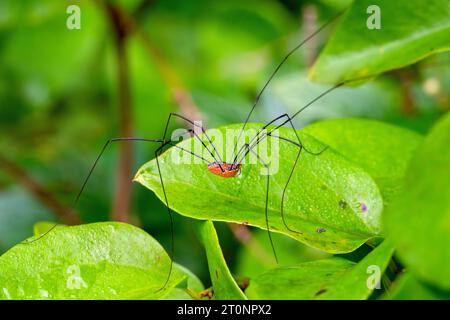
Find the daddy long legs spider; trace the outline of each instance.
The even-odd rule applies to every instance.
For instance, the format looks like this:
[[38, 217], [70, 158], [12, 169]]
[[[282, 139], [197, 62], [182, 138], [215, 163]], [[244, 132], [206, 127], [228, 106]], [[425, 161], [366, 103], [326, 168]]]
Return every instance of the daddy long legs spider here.
[[[170, 227], [172, 236], [171, 243], [170, 256], [173, 257], [174, 247], [174, 240], [172, 212], [165, 188], [163, 175], [161, 173], [159, 158], [166, 147], [170, 146], [192, 155], [207, 163], [207, 170], [213, 174], [225, 178], [233, 178], [237, 176], [241, 169], [244, 158], [249, 154], [254, 155], [264, 167], [267, 171], [266, 189], [265, 196], [265, 208], [264, 212], [266, 223], [266, 228], [271, 246], [276, 260], [277, 260], [276, 251], [272, 240], [268, 214], [268, 201], [270, 182], [270, 170], [267, 164], [253, 149], [263, 140], [269, 138], [274, 138], [297, 147], [298, 151], [297, 156], [283, 191], [283, 203], [285, 194], [293, 173], [303, 150], [313, 155], [319, 155], [326, 150], [326, 148], [315, 152], [305, 147], [302, 143], [297, 133], [295, 140], [273, 134], [274, 129], [265, 130], [270, 126], [278, 122], [282, 122], [275, 127], [278, 128], [287, 124], [296, 132], [292, 119], [316, 101], [333, 90], [347, 83], [355, 80], [340, 83], [333, 87], [327, 90], [302, 108], [293, 115], [284, 114], [277, 117], [262, 127], [257, 133], [249, 142], [239, 145], [241, 136], [245, 129], [253, 112], [258, 104], [261, 96], [273, 78], [287, 59], [313, 37], [344, 13], [341, 12], [327, 22], [290, 51], [274, 70], [266, 82], [257, 96], [253, 105], [244, 122], [233, 150], [233, 155], [229, 162], [222, 158], [215, 145], [204, 127], [196, 122], [182, 115], [175, 113], [171, 113], [167, 119], [163, 135], [161, 139], [154, 139], [127, 137], [109, 139], [102, 148], [98, 156], [95, 160], [75, 199], [75, 204], [77, 203], [99, 161], [107, 147], [113, 142], [122, 141], [137, 141], [155, 143], [159, 145], [155, 152], [155, 157], [159, 173], [159, 177], [164, 196], [164, 200], [170, 220]], [[200, 141], [203, 147], [214, 161], [210, 161], [198, 154], [190, 150], [181, 147], [176, 144], [177, 136], [167, 139], [168, 129], [173, 117], [181, 121], [187, 123], [190, 128], [188, 131], [194, 139]], [[281, 215], [283, 222], [287, 229], [294, 232], [300, 232], [289, 227], [283, 215], [283, 204], [281, 207]], [[38, 240], [50, 232], [54, 227], [35, 239], [24, 243], [31, 243]], [[161, 288], [164, 288], [168, 282], [172, 271], [173, 266], [171, 261], [170, 269], [168, 273], [168, 278]], [[201, 135], [206, 139], [201, 139]]]

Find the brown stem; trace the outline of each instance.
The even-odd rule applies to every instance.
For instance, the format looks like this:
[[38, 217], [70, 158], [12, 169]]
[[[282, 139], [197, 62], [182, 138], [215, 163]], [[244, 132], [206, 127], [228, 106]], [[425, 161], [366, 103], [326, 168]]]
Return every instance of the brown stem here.
[[202, 119], [202, 116], [193, 100], [192, 96], [177, 73], [158, 48], [154, 44], [150, 38], [138, 25], [136, 21], [133, 17], [123, 10], [116, 8], [121, 20], [126, 26], [127, 30], [130, 32], [135, 31], [142, 43], [147, 53], [155, 64], [169, 89], [174, 103], [179, 107], [181, 113], [190, 119], [195, 120]]
[[80, 223], [81, 222], [79, 217], [73, 209], [64, 205], [49, 191], [30, 176], [20, 167], [1, 155], [0, 156], [0, 168], [12, 178], [15, 180], [33, 195], [33, 197], [50, 209], [53, 213], [59, 217], [63, 223], [71, 225]]
[[[116, 48], [117, 50], [118, 84], [119, 116], [120, 122], [120, 137], [132, 137], [132, 106], [129, 79], [126, 46], [126, 41], [128, 32], [127, 25], [120, 14], [118, 9], [113, 5], [108, 3], [106, 7], [110, 17], [115, 32]], [[131, 205], [132, 191], [131, 181], [132, 171], [132, 146], [128, 143], [123, 143], [120, 145], [119, 162], [117, 169], [116, 178], [117, 184], [111, 216], [112, 220], [129, 222], [129, 217]]]
[[414, 75], [413, 70], [408, 70], [398, 70], [394, 73], [398, 76], [400, 83], [400, 89], [402, 100], [402, 110], [404, 114], [410, 116], [415, 113], [415, 102], [413, 92], [413, 85]]

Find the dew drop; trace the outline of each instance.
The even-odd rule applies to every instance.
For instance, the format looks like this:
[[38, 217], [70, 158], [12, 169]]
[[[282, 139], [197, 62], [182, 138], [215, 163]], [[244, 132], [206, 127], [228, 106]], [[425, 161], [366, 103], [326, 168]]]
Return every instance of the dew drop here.
[[10, 295], [8, 290], [7, 288], [3, 288], [3, 292], [7, 299], [10, 300], [12, 299], [11, 295]]
[[49, 295], [48, 291], [44, 290], [45, 289], [40, 289], [39, 291], [39, 295], [43, 298], [48, 298], [49, 296]]

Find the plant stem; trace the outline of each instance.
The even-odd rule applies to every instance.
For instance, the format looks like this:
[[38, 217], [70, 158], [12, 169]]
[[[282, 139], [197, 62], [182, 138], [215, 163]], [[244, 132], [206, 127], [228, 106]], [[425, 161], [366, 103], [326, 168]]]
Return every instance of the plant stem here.
[[144, 32], [139, 26], [135, 18], [120, 8], [116, 7], [117, 13], [129, 32], [135, 32], [152, 61], [158, 69], [163, 79], [169, 88], [173, 101], [178, 107], [182, 114], [192, 120], [197, 120], [202, 119], [202, 115], [195, 103], [190, 92], [186, 87], [176, 71], [167, 60], [159, 48], [154, 45], [154, 43], [147, 33]]
[[[130, 90], [128, 67], [126, 48], [126, 42], [128, 33], [128, 29], [117, 8], [113, 5], [108, 3], [106, 6], [108, 12], [115, 32], [115, 38], [117, 53], [117, 67], [118, 89], [120, 132], [120, 137], [132, 137], [133, 126], [132, 121], [132, 104]], [[129, 216], [131, 207], [132, 189], [131, 182], [133, 157], [132, 156], [132, 146], [128, 143], [123, 143], [120, 145], [119, 160], [117, 168], [116, 178], [117, 184], [111, 216], [112, 220], [129, 222], [130, 218]]]

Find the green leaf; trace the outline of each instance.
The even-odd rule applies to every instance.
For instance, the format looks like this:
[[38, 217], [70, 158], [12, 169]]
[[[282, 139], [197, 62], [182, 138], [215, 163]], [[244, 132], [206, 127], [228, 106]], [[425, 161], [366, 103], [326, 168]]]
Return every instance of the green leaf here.
[[407, 273], [400, 275], [398, 279], [393, 283], [390, 291], [382, 299], [401, 300], [440, 300], [444, 299], [446, 300], [450, 299], [450, 292], [444, 292], [431, 287], [417, 279], [412, 273], [408, 272]]
[[[380, 231], [379, 221], [383, 205], [381, 196], [377, 186], [369, 174], [340, 155], [330, 147], [319, 156], [303, 152], [286, 193], [284, 209], [286, 220], [290, 228], [299, 232], [289, 231], [282, 222], [280, 211], [282, 192], [298, 152], [298, 147], [273, 138], [267, 144], [269, 149], [265, 160], [272, 169], [270, 177], [269, 208], [269, 221], [271, 230], [285, 234], [316, 248], [332, 253], [343, 253], [352, 251], [368, 240], [379, 235]], [[192, 218], [244, 223], [265, 229], [266, 224], [264, 212], [267, 176], [265, 168], [255, 159], [254, 164], [243, 164], [241, 174], [233, 178], [225, 179], [208, 172], [206, 164], [178, 160], [183, 154], [179, 149], [171, 148], [159, 158], [166, 191], [170, 207], [179, 213]], [[134, 179], [156, 193], [160, 199], [164, 200], [155, 158], [141, 167]], [[308, 135], [299, 131], [303, 143], [310, 150], [317, 152], [324, 149], [325, 145]], [[208, 134], [222, 138], [226, 145], [226, 132], [234, 134], [241, 125], [234, 125], [212, 130]], [[201, 152], [201, 146], [190, 139], [182, 142], [179, 146]], [[279, 133], [283, 137], [295, 140], [295, 134], [292, 129], [280, 128]], [[262, 125], [248, 124], [246, 134], [254, 133]], [[232, 144], [228, 143], [228, 150], [232, 149]], [[219, 151], [222, 145], [216, 144]], [[264, 145], [259, 144], [261, 151]], [[262, 158], [264, 152], [260, 152]]]
[[450, 136], [450, 112], [445, 117], [435, 125], [411, 161], [404, 183], [404, 190], [387, 210], [384, 216], [385, 229], [396, 244], [399, 257], [416, 276], [435, 285], [450, 290], [450, 252], [449, 248], [450, 244], [450, 150], [449, 146]]
[[209, 221], [198, 223], [198, 231], [202, 242], [205, 248], [207, 257], [211, 280], [214, 291], [214, 299], [223, 300], [230, 300], [228, 299], [238, 300], [247, 299], [235, 281], [228, 268], [222, 253], [216, 231], [213, 222]]
[[377, 121], [361, 119], [333, 119], [316, 123], [304, 128], [304, 131], [318, 139], [336, 150], [342, 155], [362, 168], [371, 175], [379, 187], [382, 194], [385, 206], [390, 198], [398, 191], [401, 182], [406, 172], [408, 164], [414, 152], [418, 146], [423, 140], [422, 136], [412, 131]]
[[0, 298], [5, 299], [125, 299], [130, 298], [155, 299], [163, 296], [187, 276], [175, 267], [170, 280], [164, 289], [157, 291], [162, 288], [168, 274], [170, 263], [170, 258], [156, 240], [138, 228], [126, 224], [111, 223], [98, 223], [69, 227], [58, 227], [37, 241], [28, 244], [22, 243], [17, 245], [0, 257]]
[[[328, 83], [336, 83], [340, 81], [371, 75], [375, 75], [414, 63], [433, 53], [450, 49], [448, 38], [450, 31], [450, 12], [447, 0], [435, 0], [431, 6], [420, 0], [359, 0], [353, 2], [352, 6], [338, 26], [311, 71], [310, 77], [315, 80]], [[378, 5], [381, 12], [381, 29], [369, 29], [366, 23], [370, 15], [365, 12], [370, 5]]]
[[[233, 269], [236, 275], [244, 278], [258, 275], [270, 269], [276, 268], [278, 265], [274, 257], [270, 243], [267, 239], [267, 232], [260, 230], [254, 230], [251, 234], [250, 238], [246, 240], [245, 246], [240, 247], [236, 256]], [[283, 265], [291, 265], [330, 257], [330, 254], [312, 248], [281, 234], [274, 233], [272, 236], [273, 241], [276, 245], [276, 251], [278, 259]]]
[[372, 276], [370, 266], [375, 266], [379, 268], [380, 276], [384, 271], [390, 260], [393, 250], [392, 246], [389, 242], [385, 241], [376, 248], [357, 264], [348, 260], [336, 257], [304, 263], [294, 266], [277, 268], [264, 273], [250, 280], [250, 284], [245, 292], [249, 299], [368, 299], [374, 287], [368, 285]]

